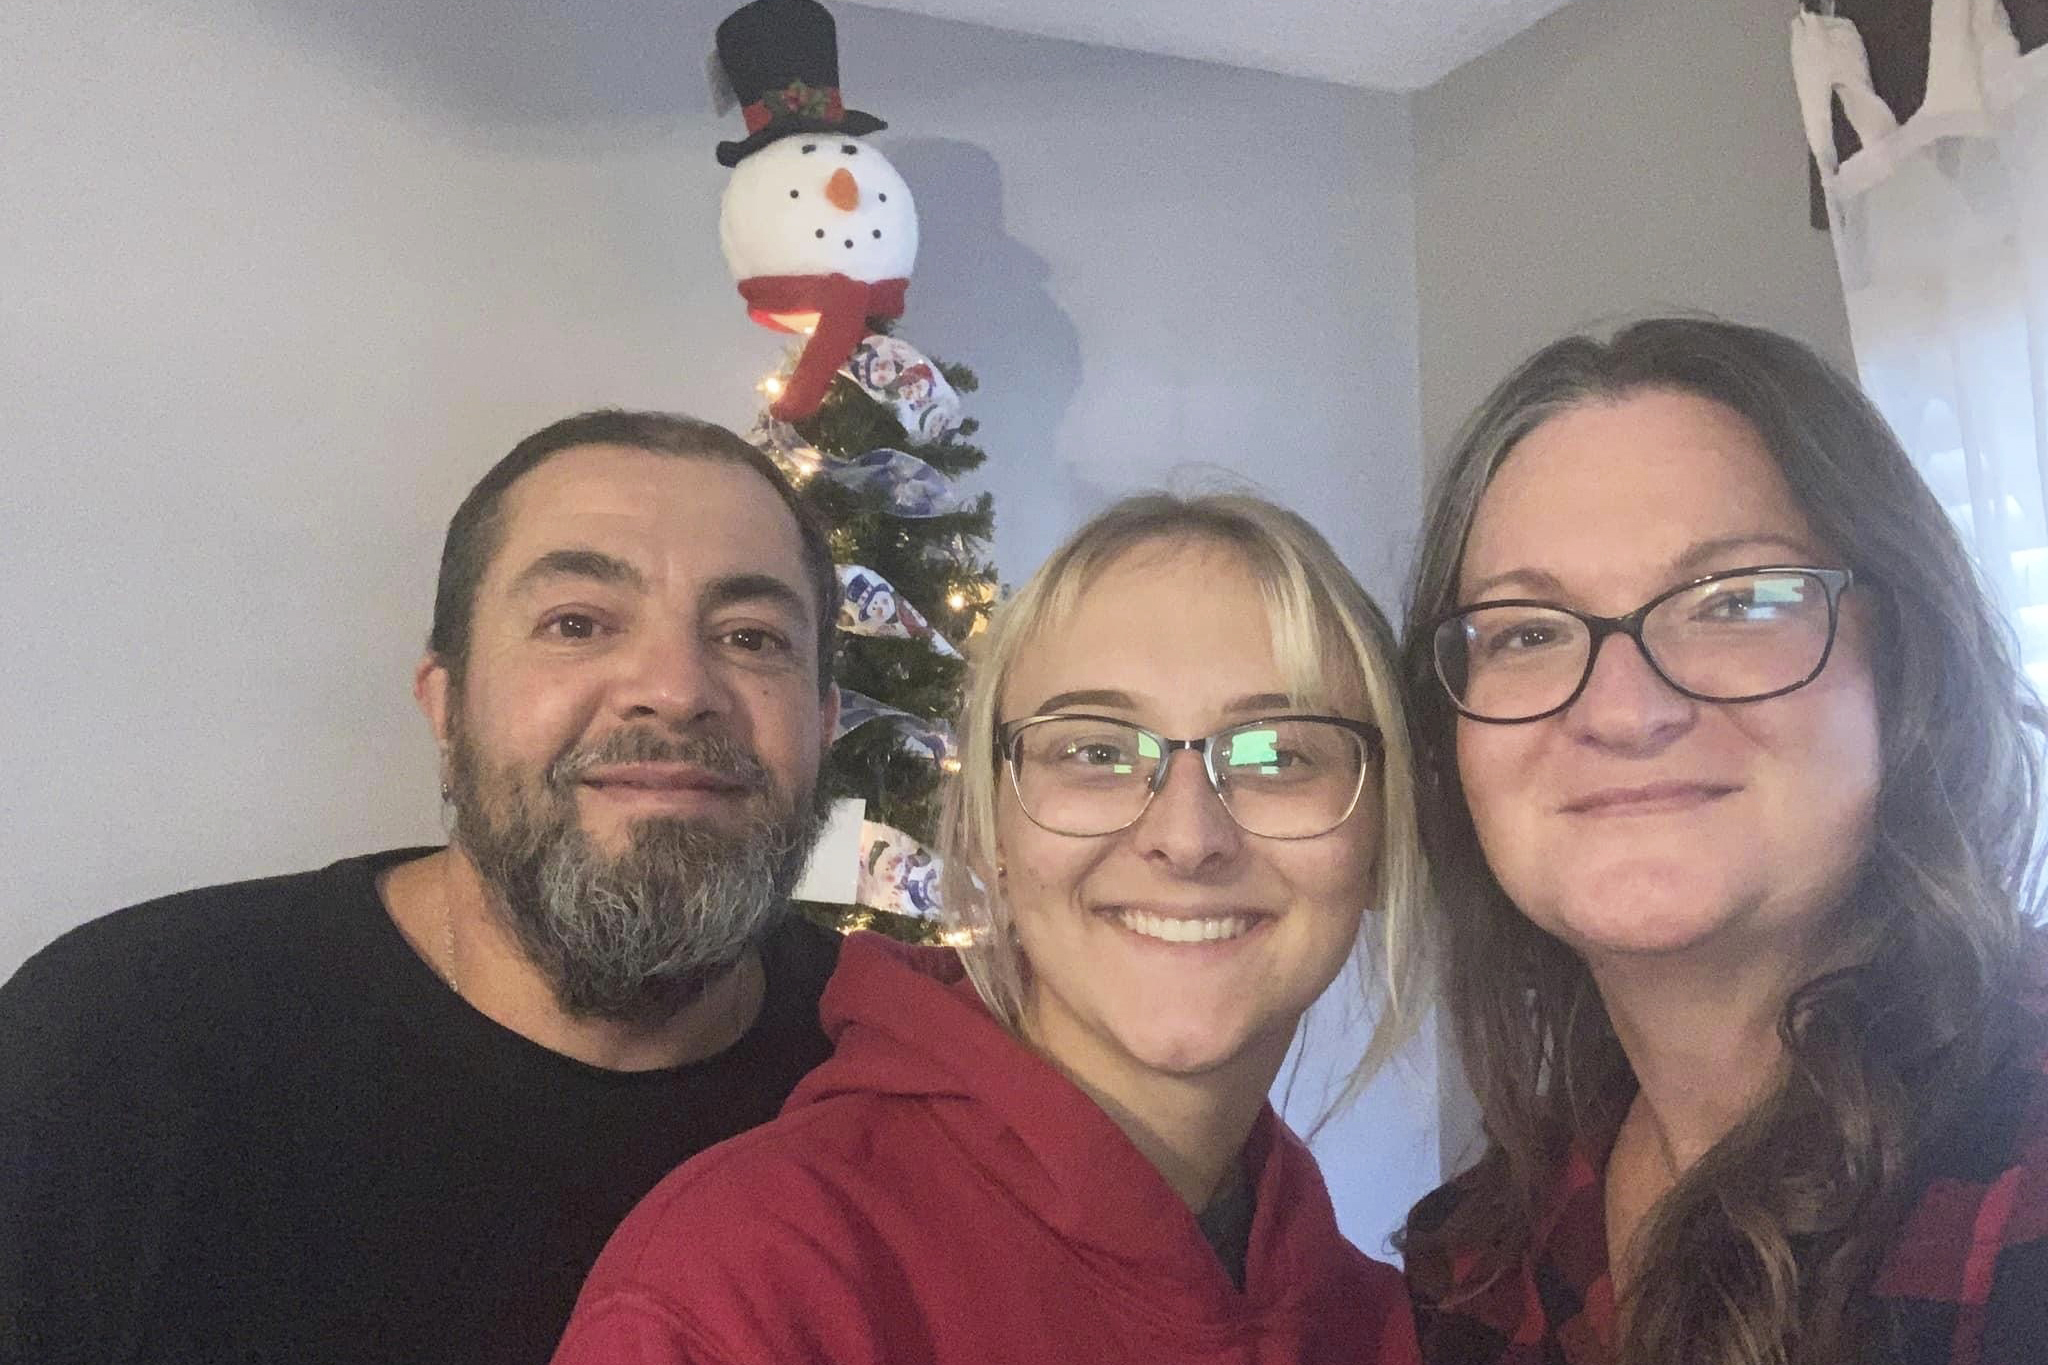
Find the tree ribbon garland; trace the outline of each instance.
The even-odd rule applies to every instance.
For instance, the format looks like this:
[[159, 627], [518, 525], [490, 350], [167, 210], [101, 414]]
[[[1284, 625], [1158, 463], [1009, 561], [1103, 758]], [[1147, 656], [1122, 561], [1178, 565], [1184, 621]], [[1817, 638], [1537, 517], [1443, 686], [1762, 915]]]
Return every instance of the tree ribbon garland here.
[[889, 580], [862, 565], [836, 565], [841, 591], [837, 622], [839, 630], [857, 636], [922, 640], [941, 656], [960, 659], [959, 651], [934, 629], [918, 609], [898, 594]]
[[894, 337], [874, 333], [860, 340], [849, 354], [842, 353], [843, 372], [878, 402], [888, 406], [908, 434], [919, 440], [933, 442], [945, 440], [963, 423], [959, 395], [936, 364], [910, 344]]
[[861, 831], [861, 861], [856, 894], [859, 905], [914, 918], [932, 920], [938, 917], [940, 905], [939, 886], [941, 863], [936, 855], [910, 835], [885, 824], [863, 820]]
[[952, 728], [943, 720], [927, 719], [885, 704], [854, 690], [842, 687], [840, 691], [841, 707], [833, 742], [871, 722], [882, 721], [889, 723], [898, 731], [902, 747], [935, 763], [941, 763], [955, 755], [957, 748]]
[[844, 461], [827, 460], [816, 471], [818, 475], [854, 492], [877, 497], [885, 503], [884, 510], [891, 515], [906, 518], [924, 518], [961, 512], [971, 506], [952, 481], [925, 461], [898, 449], [881, 447]]

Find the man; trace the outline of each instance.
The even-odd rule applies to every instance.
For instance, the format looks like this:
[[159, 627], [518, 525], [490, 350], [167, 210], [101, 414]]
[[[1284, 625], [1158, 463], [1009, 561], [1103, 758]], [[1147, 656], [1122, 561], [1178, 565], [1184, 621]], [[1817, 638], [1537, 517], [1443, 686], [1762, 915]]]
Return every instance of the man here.
[[451, 521], [416, 697], [439, 742], [450, 846], [352, 858], [319, 872], [197, 891], [134, 907], [66, 934], [0, 988], [0, 1359], [17, 1362], [543, 1362], [608, 1231], [660, 1177], [696, 1151], [772, 1116], [799, 1077], [829, 1051], [814, 1010], [837, 940], [786, 913], [788, 894], [822, 822], [816, 775], [839, 708], [829, 674], [836, 584], [828, 546], [770, 462], [726, 430], [668, 415], [597, 411], [529, 436], [481, 480]]

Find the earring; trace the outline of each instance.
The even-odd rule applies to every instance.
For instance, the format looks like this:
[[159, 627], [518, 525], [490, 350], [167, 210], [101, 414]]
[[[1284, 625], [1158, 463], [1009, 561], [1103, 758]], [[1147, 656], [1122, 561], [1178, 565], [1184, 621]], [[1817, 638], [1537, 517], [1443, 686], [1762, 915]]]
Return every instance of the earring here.
[[440, 800], [444, 803], [450, 802], [452, 795], [452, 789], [450, 784], [445, 780], [440, 783], [439, 790]]

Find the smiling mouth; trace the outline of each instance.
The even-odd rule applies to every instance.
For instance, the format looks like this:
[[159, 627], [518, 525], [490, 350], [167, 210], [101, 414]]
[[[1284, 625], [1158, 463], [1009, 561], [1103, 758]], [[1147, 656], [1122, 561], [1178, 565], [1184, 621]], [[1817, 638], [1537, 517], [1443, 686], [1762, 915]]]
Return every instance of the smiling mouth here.
[[1226, 941], [1242, 937], [1257, 927], [1264, 917], [1250, 914], [1230, 914], [1196, 917], [1168, 917], [1126, 908], [1114, 908], [1107, 916], [1126, 929], [1143, 937], [1170, 943], [1205, 943]]

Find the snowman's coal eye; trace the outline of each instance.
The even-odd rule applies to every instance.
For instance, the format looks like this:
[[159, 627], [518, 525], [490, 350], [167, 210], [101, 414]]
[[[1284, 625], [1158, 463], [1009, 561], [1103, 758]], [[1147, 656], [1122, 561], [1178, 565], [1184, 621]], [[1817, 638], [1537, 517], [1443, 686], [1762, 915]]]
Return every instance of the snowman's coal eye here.
[[817, 149], [817, 144], [804, 144], [801, 148], [802, 154], [809, 154], [814, 153]]
[[858, 154], [859, 149], [855, 144], [842, 144], [840, 149], [843, 155], [852, 156]]
[[880, 229], [875, 229], [872, 233], [873, 239], [879, 239], [882, 237], [882, 233]]
[[799, 191], [795, 189], [791, 189], [789, 192], [789, 197], [795, 199], [800, 198]]
[[823, 239], [825, 235], [825, 231], [821, 228], [816, 230], [815, 235], [818, 239]]
[[887, 203], [887, 197], [886, 193], [881, 193], [877, 195], [879, 202]]

